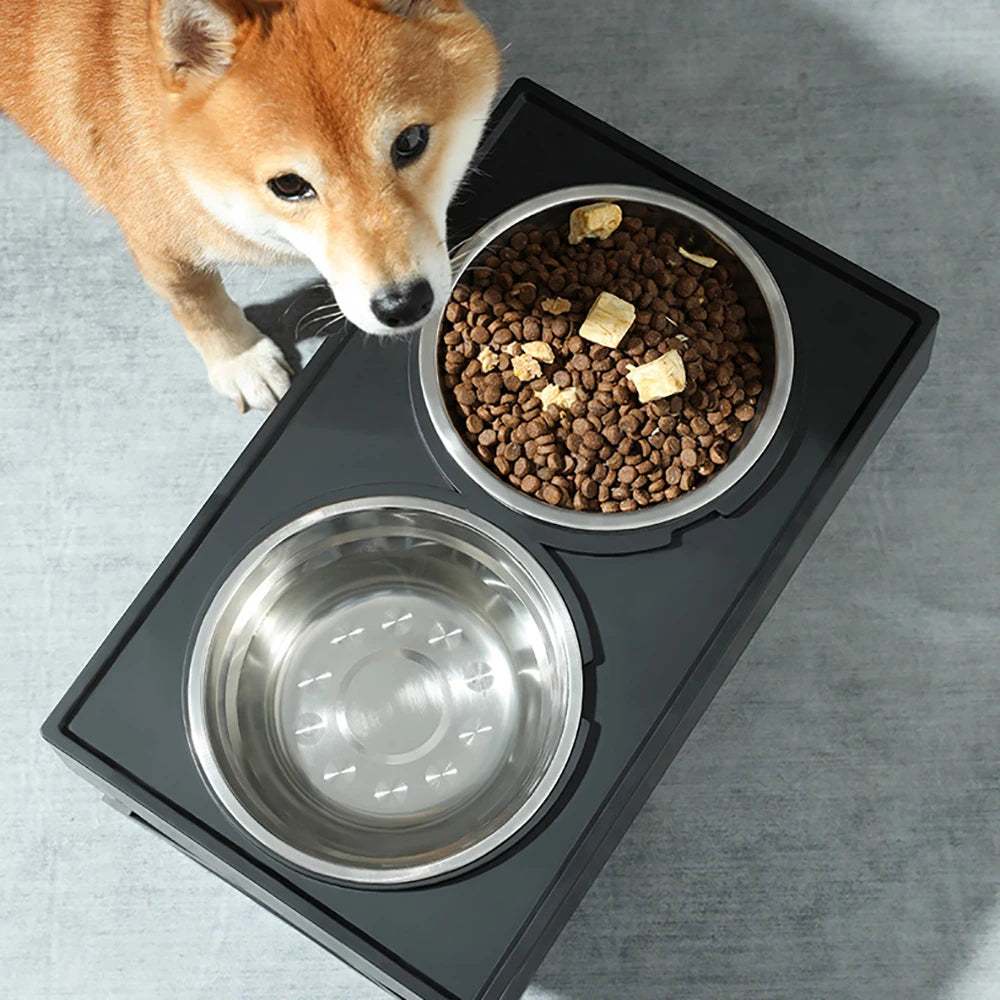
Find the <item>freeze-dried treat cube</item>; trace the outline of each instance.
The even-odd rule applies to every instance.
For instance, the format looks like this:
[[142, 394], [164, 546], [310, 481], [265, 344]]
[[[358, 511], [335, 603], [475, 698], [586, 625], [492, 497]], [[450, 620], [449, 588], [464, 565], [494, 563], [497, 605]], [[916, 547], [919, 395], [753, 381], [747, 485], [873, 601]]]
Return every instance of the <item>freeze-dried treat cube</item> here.
[[512, 362], [512, 369], [517, 378], [523, 382], [530, 381], [542, 375], [542, 370], [538, 361], [534, 358], [526, 354], [514, 356]]
[[622, 224], [623, 214], [620, 206], [606, 202], [599, 202], [577, 208], [571, 213], [570, 224], [569, 243], [576, 245], [586, 238], [605, 239], [610, 237]]
[[640, 402], [644, 403], [674, 395], [683, 391], [686, 385], [686, 375], [683, 361], [677, 350], [670, 350], [655, 360], [643, 365], [630, 368], [627, 377], [632, 383], [638, 393]]
[[540, 398], [543, 408], [553, 405], [567, 410], [577, 399], [577, 389], [572, 386], [562, 389], [555, 385], [549, 384], [535, 394]]
[[636, 315], [635, 307], [630, 303], [608, 292], [602, 292], [595, 301], [579, 330], [580, 336], [589, 341], [610, 348], [616, 348], [634, 323]]
[[554, 353], [550, 344], [542, 341], [525, 342], [522, 346], [523, 352], [543, 363], [550, 363], [554, 361]]
[[570, 311], [572, 307], [572, 303], [568, 300], [561, 297], [555, 298], [547, 298], [542, 300], [540, 304], [543, 311], [558, 316]]
[[500, 359], [498, 354], [488, 347], [484, 347], [478, 356], [478, 360], [480, 364], [481, 369], [484, 373], [488, 373], [497, 367]]

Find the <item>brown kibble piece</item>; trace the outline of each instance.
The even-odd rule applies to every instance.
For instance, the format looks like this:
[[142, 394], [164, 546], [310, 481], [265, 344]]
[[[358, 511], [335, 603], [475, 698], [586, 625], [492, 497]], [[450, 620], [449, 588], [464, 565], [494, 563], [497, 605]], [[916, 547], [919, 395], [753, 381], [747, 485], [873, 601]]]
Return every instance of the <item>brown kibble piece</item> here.
[[717, 440], [711, 446], [709, 450], [709, 459], [717, 466], [721, 466], [728, 460], [728, 449], [723, 441]]
[[543, 500], [551, 505], [557, 505], [560, 503], [562, 496], [560, 488], [550, 483], [543, 488], [541, 495]]
[[521, 282], [514, 285], [510, 292], [526, 305], [531, 305], [535, 300], [537, 296], [537, 286], [531, 282]]
[[522, 323], [523, 333], [526, 340], [536, 340], [541, 336], [542, 328], [541, 323], [537, 317], [533, 316], [526, 316]]
[[640, 425], [640, 421], [634, 412], [628, 414], [620, 420], [619, 425], [622, 431], [627, 435], [634, 435], [638, 432]]

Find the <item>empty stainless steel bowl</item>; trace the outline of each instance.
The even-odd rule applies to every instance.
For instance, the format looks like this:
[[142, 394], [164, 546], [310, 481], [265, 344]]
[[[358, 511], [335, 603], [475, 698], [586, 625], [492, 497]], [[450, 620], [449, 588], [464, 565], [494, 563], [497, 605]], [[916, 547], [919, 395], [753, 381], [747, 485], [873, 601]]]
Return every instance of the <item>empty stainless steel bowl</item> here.
[[526, 549], [485, 521], [441, 503], [406, 497], [381, 497], [335, 504], [311, 512], [275, 532], [246, 556], [219, 589], [197, 632], [188, 674], [187, 705], [191, 746], [208, 783], [232, 817], [264, 846], [293, 864], [323, 876], [367, 884], [403, 883], [434, 877], [470, 864], [505, 842], [537, 813], [556, 785], [569, 759], [579, 726], [582, 691], [581, 654], [572, 618], [555, 584]]
[[449, 415], [440, 378], [439, 339], [446, 301], [432, 312], [420, 335], [419, 372], [423, 399], [432, 425], [452, 458], [473, 481], [503, 504], [525, 515], [563, 527], [602, 532], [645, 528], [685, 519], [698, 512], [710, 510], [713, 503], [740, 480], [759, 459], [773, 439], [787, 407], [792, 384], [794, 353], [791, 324], [784, 299], [772, 274], [757, 252], [735, 229], [699, 205], [650, 188], [612, 184], [593, 184], [556, 190], [516, 206], [486, 225], [463, 245], [453, 267], [454, 284], [482, 252], [504, 246], [515, 232], [555, 228], [567, 221], [574, 207], [599, 200], [616, 201], [627, 214], [637, 215], [670, 232], [684, 245], [708, 254], [726, 264], [745, 305], [756, 346], [761, 350], [764, 387], [756, 416], [730, 454], [730, 461], [707, 481], [677, 499], [630, 512], [604, 513], [553, 507], [516, 489], [488, 468], [466, 442]]

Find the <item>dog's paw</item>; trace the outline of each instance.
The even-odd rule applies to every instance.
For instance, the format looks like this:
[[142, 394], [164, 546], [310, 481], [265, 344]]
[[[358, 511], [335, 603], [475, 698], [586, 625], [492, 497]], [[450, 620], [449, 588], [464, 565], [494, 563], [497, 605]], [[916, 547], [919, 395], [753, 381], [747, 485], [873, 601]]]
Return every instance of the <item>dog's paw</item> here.
[[249, 408], [269, 411], [273, 409], [289, 387], [293, 372], [279, 347], [271, 340], [261, 336], [251, 347], [232, 357], [209, 364], [208, 371], [210, 381], [216, 391], [235, 402], [241, 413]]

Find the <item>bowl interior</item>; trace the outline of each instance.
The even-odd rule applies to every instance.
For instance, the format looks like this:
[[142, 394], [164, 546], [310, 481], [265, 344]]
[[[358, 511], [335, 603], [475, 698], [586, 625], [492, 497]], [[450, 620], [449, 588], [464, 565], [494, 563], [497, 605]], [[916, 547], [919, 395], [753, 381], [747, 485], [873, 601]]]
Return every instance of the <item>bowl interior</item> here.
[[605, 199], [619, 204], [626, 216], [632, 215], [673, 235], [678, 244], [713, 258], [726, 267], [746, 313], [748, 340], [759, 350], [762, 388], [753, 420], [747, 424], [742, 438], [730, 449], [728, 463], [688, 493], [637, 512], [602, 513], [555, 508], [516, 489], [482, 461], [466, 441], [448, 410], [439, 355], [444, 312], [437, 316], [422, 359], [422, 376], [431, 417], [451, 454], [472, 477], [504, 503], [534, 517], [566, 526], [589, 530], [609, 530], [643, 527], [683, 517], [711, 502], [737, 482], [762, 454], [782, 417], [790, 389], [793, 348], [787, 310], [773, 277], [753, 249], [730, 227], [696, 205], [650, 190], [648, 200], [636, 196], [638, 189], [609, 185], [553, 193], [495, 220], [467, 243], [454, 284], [459, 283], [472, 266], [506, 246], [516, 233], [559, 228], [577, 206]]
[[[754, 420], [747, 424], [743, 437], [730, 451], [730, 465], [745, 448], [766, 412], [774, 383], [776, 357], [774, 324], [763, 291], [745, 261], [732, 250], [712, 229], [680, 211], [647, 202], [618, 198], [609, 198], [621, 207], [625, 216], [634, 216], [672, 235], [678, 245], [711, 257], [727, 268], [734, 288], [747, 312], [748, 338], [761, 353], [761, 380], [764, 387]], [[476, 254], [463, 273], [510, 242], [516, 233], [556, 229], [568, 222], [571, 212], [577, 207], [600, 199], [596, 196], [571, 200], [532, 214], [507, 228]], [[501, 478], [490, 469], [491, 476], [501, 482]], [[502, 483], [506, 489], [514, 489], [508, 483]], [[534, 500], [540, 507], [546, 507], [540, 501]]]
[[262, 841], [304, 864], [374, 872], [425, 867], [458, 856], [503, 831], [539, 792], [575, 730], [573, 673], [580, 657], [565, 608], [553, 602], [550, 581], [508, 551], [497, 537], [436, 511], [398, 507], [356, 508], [310, 522], [249, 557], [222, 590], [205, 623], [204, 671], [198, 679], [206, 742], [231, 809]]

